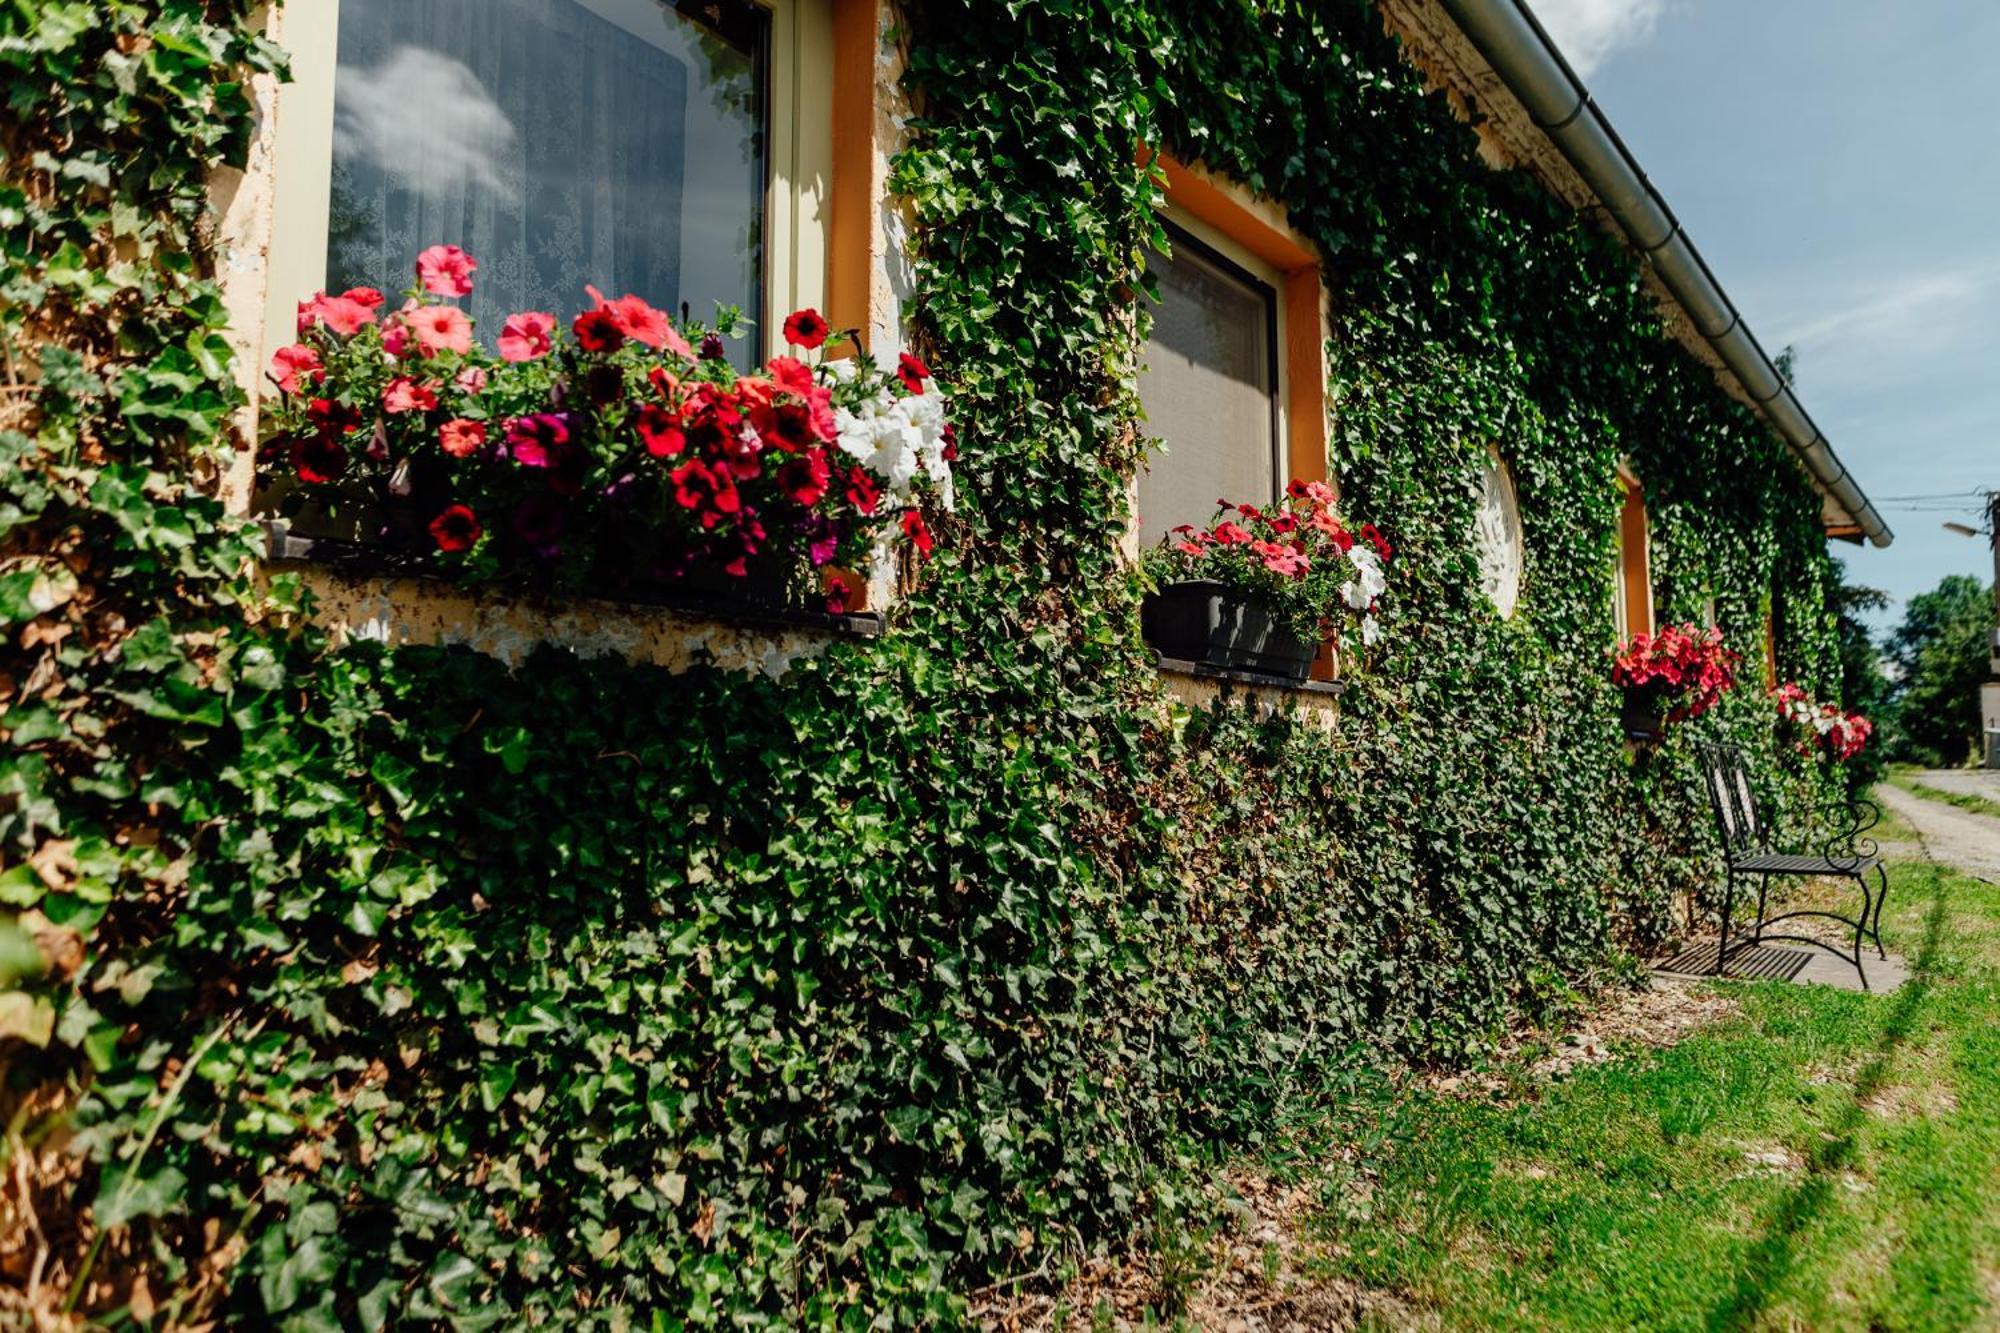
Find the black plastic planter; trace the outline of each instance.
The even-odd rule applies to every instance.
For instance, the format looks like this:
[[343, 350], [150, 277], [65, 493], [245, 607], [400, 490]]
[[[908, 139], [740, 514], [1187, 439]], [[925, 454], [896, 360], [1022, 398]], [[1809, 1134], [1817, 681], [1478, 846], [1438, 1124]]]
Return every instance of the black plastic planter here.
[[1622, 728], [1628, 740], [1649, 744], [1658, 744], [1665, 737], [1665, 701], [1658, 690], [1626, 688], [1624, 692], [1622, 715]]
[[1144, 600], [1141, 613], [1142, 633], [1162, 657], [1191, 661], [1221, 668], [1261, 673], [1290, 680], [1306, 680], [1316, 649], [1283, 626], [1264, 605], [1215, 580], [1193, 580], [1169, 584]]

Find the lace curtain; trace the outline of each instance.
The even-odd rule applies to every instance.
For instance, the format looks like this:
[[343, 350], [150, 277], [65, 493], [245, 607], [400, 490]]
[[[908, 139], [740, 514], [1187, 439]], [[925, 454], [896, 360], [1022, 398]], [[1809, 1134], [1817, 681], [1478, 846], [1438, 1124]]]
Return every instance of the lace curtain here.
[[1214, 518], [1217, 498], [1261, 505], [1274, 499], [1278, 489], [1273, 412], [1275, 390], [1271, 332], [1275, 298], [1270, 289], [1210, 260], [1192, 241], [1175, 232], [1172, 258], [1149, 257], [1161, 296], [1137, 385], [1150, 432], [1164, 440], [1166, 453], [1153, 455], [1137, 484], [1137, 509], [1142, 543], [1152, 545], [1170, 528], [1184, 523], [1204, 527]]
[[612, 297], [629, 291], [679, 315], [711, 320], [717, 301], [735, 304], [758, 317], [764, 168], [761, 17], [743, 5], [726, 37], [656, 0], [341, 0], [328, 286], [403, 287], [416, 252], [435, 242], [460, 244], [480, 262], [474, 292], [464, 303], [489, 341], [510, 311], [547, 310], [566, 318], [584, 306], [586, 282]]

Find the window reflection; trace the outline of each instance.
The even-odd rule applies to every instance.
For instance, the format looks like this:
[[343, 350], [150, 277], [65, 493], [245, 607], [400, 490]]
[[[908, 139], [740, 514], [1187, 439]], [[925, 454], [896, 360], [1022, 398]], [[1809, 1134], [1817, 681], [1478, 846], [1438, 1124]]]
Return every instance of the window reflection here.
[[[432, 243], [460, 244], [480, 261], [475, 290], [465, 304], [489, 339], [510, 311], [540, 308], [568, 317], [585, 303], [585, 283], [614, 296], [631, 291], [664, 308], [708, 321], [722, 302], [760, 320], [765, 176], [764, 12], [743, 0], [709, 0], [672, 6], [657, 0], [343, 0], [340, 16], [328, 286], [400, 286], [416, 253]], [[755, 338], [741, 353], [746, 362], [759, 351]]]
[[1164, 442], [1167, 452], [1153, 456], [1139, 479], [1137, 503], [1141, 540], [1149, 543], [1183, 522], [1205, 527], [1214, 515], [1217, 499], [1260, 504], [1275, 498], [1278, 482], [1275, 454], [1274, 291], [1185, 234], [1174, 230], [1172, 257], [1154, 256], [1151, 263], [1161, 295], [1138, 384], [1149, 430]]

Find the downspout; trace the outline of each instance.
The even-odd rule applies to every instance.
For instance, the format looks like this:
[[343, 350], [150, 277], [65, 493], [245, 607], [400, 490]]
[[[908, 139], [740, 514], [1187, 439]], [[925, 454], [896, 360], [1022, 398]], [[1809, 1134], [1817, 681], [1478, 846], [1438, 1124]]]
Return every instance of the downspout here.
[[1878, 547], [1887, 547], [1894, 537], [1755, 338], [1674, 215], [1523, 0], [1442, 0], [1443, 7], [1614, 217], [1634, 246], [1645, 256], [1688, 317], [1820, 485], [1854, 518], [1864, 535]]

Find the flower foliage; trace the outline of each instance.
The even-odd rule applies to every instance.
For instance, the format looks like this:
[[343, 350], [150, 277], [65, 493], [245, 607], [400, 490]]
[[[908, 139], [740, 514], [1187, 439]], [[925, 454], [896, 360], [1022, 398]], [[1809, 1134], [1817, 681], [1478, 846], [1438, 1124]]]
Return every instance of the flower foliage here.
[[1845, 763], [1859, 756], [1866, 747], [1874, 729], [1872, 722], [1862, 715], [1844, 710], [1839, 704], [1818, 702], [1799, 682], [1785, 682], [1772, 691], [1771, 696], [1781, 723], [1790, 733], [1794, 743], [1803, 754], [1825, 756], [1838, 763]]
[[[918, 502], [927, 493], [947, 512], [953, 505], [952, 442], [943, 396], [921, 361], [905, 353], [893, 375], [864, 360], [777, 355], [755, 374], [739, 374], [703, 329], [683, 330], [638, 296], [594, 300], [562, 333], [554, 314], [527, 310], [507, 317], [491, 352], [476, 341], [471, 321], [450, 301], [471, 294], [477, 261], [456, 246], [437, 245], [417, 257], [417, 282], [392, 314], [374, 288], [315, 294], [298, 305], [299, 342], [276, 351], [268, 373], [283, 397], [265, 416], [259, 480], [274, 502], [317, 519], [349, 518], [371, 544], [425, 550], [439, 568], [473, 581], [501, 578], [596, 591], [696, 584], [711, 588], [767, 570], [801, 597], [823, 595], [833, 611], [846, 608], [848, 585], [817, 572], [867, 563], [881, 537], [899, 537], [927, 555], [933, 543]], [[785, 321], [789, 337], [808, 355], [827, 341], [823, 319], [805, 310]]]
[[1147, 572], [1158, 583], [1197, 579], [1215, 579], [1255, 598], [1273, 610], [1297, 637], [1312, 644], [1331, 634], [1352, 635], [1370, 647], [1380, 639], [1379, 601], [1387, 589], [1386, 567], [1393, 553], [1390, 545], [1371, 523], [1351, 533], [1335, 513], [1335, 494], [1325, 483], [1292, 481], [1284, 498], [1268, 508], [1219, 500], [1217, 514], [1205, 530], [1182, 524], [1146, 556]]
[[1725, 646], [1719, 628], [1704, 629], [1690, 622], [1661, 629], [1655, 634], [1639, 633], [1618, 649], [1613, 658], [1613, 684], [1640, 693], [1656, 704], [1665, 704], [1668, 721], [1685, 721], [1700, 717], [1714, 707], [1735, 684], [1742, 655]]

